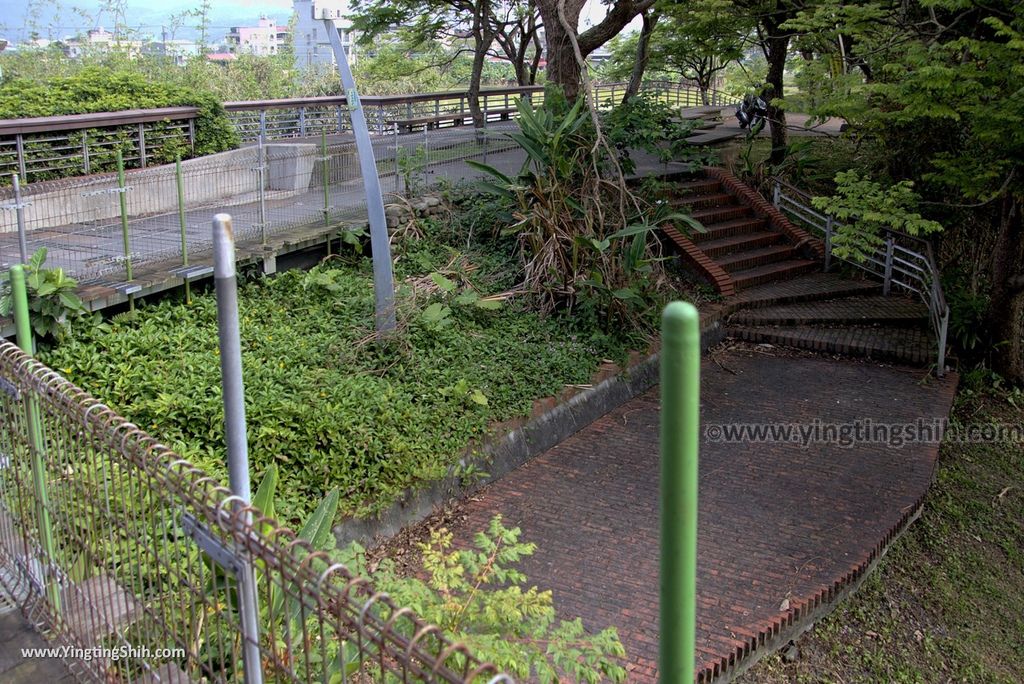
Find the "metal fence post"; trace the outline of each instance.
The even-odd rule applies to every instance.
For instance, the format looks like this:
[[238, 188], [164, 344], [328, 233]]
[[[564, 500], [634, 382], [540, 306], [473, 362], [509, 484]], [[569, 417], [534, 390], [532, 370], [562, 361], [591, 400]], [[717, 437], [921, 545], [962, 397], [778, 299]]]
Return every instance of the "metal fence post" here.
[[[31, 450], [31, 464], [40, 545], [45, 558], [43, 559], [45, 590], [55, 615], [60, 615], [61, 600], [58, 582], [52, 570], [56, 559], [50, 515], [44, 462], [45, 448], [38, 398], [29, 392], [25, 392], [27, 421]], [[34, 355], [34, 343], [29, 313], [27, 291], [23, 264], [11, 266], [10, 273], [11, 290], [18, 346], [27, 354]]]
[[[251, 502], [251, 494], [248, 461], [247, 435], [241, 351], [234, 240], [231, 215], [218, 213], [213, 220], [214, 266], [215, 286], [218, 315], [218, 332], [222, 381], [229, 482], [232, 493], [248, 506]], [[246, 684], [261, 684], [262, 676], [259, 642], [258, 610], [254, 570], [250, 562], [244, 560], [238, 572], [238, 596], [240, 625], [243, 642], [243, 669]], [[251, 524], [251, 515], [246, 512], [244, 520], [246, 525]]]
[[26, 205], [22, 200], [20, 181], [18, 174], [13, 174], [12, 179], [15, 203], [14, 204], [16, 215], [18, 236], [20, 255], [22, 263], [27, 263], [28, 259], [26, 227], [25, 222], [24, 209]]
[[[329, 217], [330, 212], [329, 197], [329, 171], [330, 173], [328, 151], [326, 139], [326, 130], [322, 130], [321, 135], [321, 151], [322, 173], [322, 184], [324, 204], [323, 213], [325, 227], [330, 224]], [[330, 244], [328, 239], [328, 254]]]
[[87, 136], [88, 129], [82, 129], [82, 146], [83, 168], [84, 173], [87, 175], [91, 172], [91, 167]]
[[825, 230], [825, 244], [824, 267], [825, 272], [830, 270], [832, 253], [832, 237], [834, 226], [834, 220], [832, 216], [828, 216], [826, 221]]
[[265, 194], [265, 189], [266, 181], [265, 177], [266, 169], [266, 157], [264, 143], [264, 136], [262, 132], [257, 145], [257, 156], [258, 156], [256, 169], [258, 186], [257, 190], [258, 202], [258, 220], [261, 233], [261, 244], [266, 249], [267, 243], [266, 207]]
[[[126, 280], [130, 282], [133, 278], [133, 272], [127, 208], [127, 190], [124, 163], [122, 151], [118, 149], [116, 153], [119, 207], [122, 230], [123, 246]], [[130, 310], [134, 311], [134, 294], [128, 294]]]
[[392, 123], [393, 130], [394, 152], [395, 189], [396, 196], [402, 193], [401, 182], [401, 176], [399, 144], [399, 127], [396, 121]]
[[779, 182], [775, 182], [773, 190], [772, 203], [776, 208], [780, 208], [781, 194], [781, 186]]
[[[175, 167], [178, 212], [182, 258], [182, 267], [188, 267], [187, 227], [184, 192], [183, 177], [180, 154], [176, 156]], [[187, 304], [191, 304], [190, 280], [188, 275], [184, 275], [184, 281], [185, 295]]]
[[16, 144], [16, 152], [20, 176], [28, 181], [27, 174], [27, 167], [25, 157], [24, 142], [23, 135], [19, 133], [15, 136]]
[[889, 296], [891, 289], [893, 265], [894, 253], [894, 239], [891, 235], [886, 238], [886, 244], [883, 289], [883, 296]]
[[695, 655], [695, 628], [699, 425], [700, 355], [699, 313], [691, 303], [673, 302], [666, 307], [662, 320], [661, 381], [661, 487], [660, 634], [659, 663], [660, 681], [664, 684], [692, 684]]
[[147, 156], [146, 149], [144, 125], [143, 123], [138, 123], [138, 144], [140, 160], [140, 167], [145, 168], [147, 165]]

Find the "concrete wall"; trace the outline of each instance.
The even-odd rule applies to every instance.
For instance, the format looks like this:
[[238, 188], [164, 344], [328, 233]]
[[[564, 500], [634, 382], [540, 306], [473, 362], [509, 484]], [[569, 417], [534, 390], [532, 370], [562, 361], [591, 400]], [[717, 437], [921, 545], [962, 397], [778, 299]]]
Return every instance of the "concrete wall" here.
[[[25, 188], [24, 199], [32, 204], [25, 209], [27, 231], [32, 231], [66, 227], [80, 228], [91, 223], [115, 221], [120, 215], [119, 193], [110, 191], [117, 187], [116, 174], [105, 174], [84, 178], [74, 178], [42, 183]], [[256, 201], [258, 189], [257, 148], [251, 147], [219, 153], [182, 162], [184, 195], [187, 208], [227, 206]], [[179, 209], [174, 164], [130, 171], [127, 175], [127, 210], [130, 218], [173, 213]], [[314, 144], [276, 144], [267, 146], [268, 169], [263, 188], [270, 190], [300, 193], [309, 189], [317, 150]], [[0, 215], [0, 233], [17, 231], [16, 213], [4, 210]]]

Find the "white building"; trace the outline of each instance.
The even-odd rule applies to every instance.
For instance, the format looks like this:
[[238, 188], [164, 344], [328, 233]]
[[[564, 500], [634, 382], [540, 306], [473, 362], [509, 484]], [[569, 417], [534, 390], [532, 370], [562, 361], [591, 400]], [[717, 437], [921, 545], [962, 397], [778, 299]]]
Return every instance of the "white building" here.
[[263, 56], [278, 54], [287, 42], [289, 30], [287, 26], [279, 26], [275, 20], [261, 16], [256, 27], [232, 27], [224, 40], [232, 52], [247, 53]]
[[[297, 16], [293, 40], [296, 69], [316, 64], [334, 64], [334, 56], [324, 22], [313, 18], [313, 0], [294, 0], [293, 6]], [[350, 63], [354, 63], [356, 59], [355, 39], [349, 20], [341, 20], [334, 22], [338, 28], [343, 48]]]

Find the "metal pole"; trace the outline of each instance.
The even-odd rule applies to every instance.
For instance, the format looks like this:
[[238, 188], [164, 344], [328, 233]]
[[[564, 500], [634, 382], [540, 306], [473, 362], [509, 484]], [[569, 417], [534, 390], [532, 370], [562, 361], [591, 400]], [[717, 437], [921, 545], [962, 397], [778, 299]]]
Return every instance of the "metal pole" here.
[[884, 269], [883, 296], [889, 296], [891, 289], [892, 276], [894, 252], [894, 238], [890, 235], [886, 240], [886, 247]]
[[[180, 235], [182, 258], [182, 267], [188, 267], [187, 227], [185, 207], [183, 177], [181, 165], [180, 153], [176, 158], [175, 165], [178, 211], [180, 230]], [[186, 304], [191, 304], [190, 281], [187, 275], [184, 278], [184, 284], [186, 300]]]
[[257, 152], [258, 154], [257, 173], [258, 183], [258, 212], [261, 235], [261, 244], [265, 249], [267, 245], [266, 216], [265, 189], [265, 182], [266, 160], [263, 135], [261, 134], [258, 144]]
[[[240, 335], [234, 240], [231, 215], [218, 213], [213, 220], [214, 271], [218, 318], [218, 331], [221, 367], [229, 482], [232, 493], [248, 505], [251, 501]], [[253, 566], [244, 560], [238, 574], [238, 598], [243, 646], [243, 668], [246, 684], [261, 684], [262, 676], [259, 643], [258, 610]], [[251, 524], [251, 515], [245, 514], [245, 524]]]
[[[116, 153], [118, 180], [118, 189], [120, 216], [121, 220], [126, 280], [130, 282], [133, 278], [133, 271], [131, 259], [131, 252], [126, 197], [127, 188], [126, 184], [124, 163], [122, 151], [118, 149]], [[134, 294], [128, 294], [130, 311], [135, 310], [134, 299]]]
[[834, 219], [830, 216], [826, 219], [825, 234], [825, 255], [824, 270], [829, 271], [831, 266], [832, 246], [832, 236], [834, 225]]
[[[26, 409], [31, 450], [31, 464], [39, 530], [39, 539], [44, 557], [46, 594], [56, 617], [61, 614], [61, 599], [58, 585], [52, 571], [56, 558], [50, 515], [44, 463], [45, 450], [38, 398], [30, 392], [25, 392]], [[18, 345], [26, 354], [34, 355], [34, 343], [29, 313], [27, 291], [23, 264], [10, 267], [11, 292]]]
[[379, 178], [364, 111], [361, 105], [346, 55], [334, 19], [323, 19], [334, 52], [341, 80], [347, 97], [366, 196], [371, 235], [375, 298], [375, 320], [377, 333], [391, 332], [396, 326], [393, 273], [389, 239]]
[[321, 150], [322, 172], [322, 184], [324, 203], [324, 224], [329, 226], [329, 215], [330, 211], [329, 198], [329, 161], [326, 138], [326, 130], [322, 130], [321, 135]]
[[699, 313], [691, 303], [673, 302], [664, 310], [662, 322], [661, 381], [661, 541], [659, 674], [662, 684], [690, 684], [694, 681], [696, 577], [700, 362]]
[[28, 258], [26, 228], [25, 224], [24, 207], [22, 200], [19, 177], [18, 174], [13, 174], [12, 178], [15, 204], [20, 255], [22, 263], [27, 263]]

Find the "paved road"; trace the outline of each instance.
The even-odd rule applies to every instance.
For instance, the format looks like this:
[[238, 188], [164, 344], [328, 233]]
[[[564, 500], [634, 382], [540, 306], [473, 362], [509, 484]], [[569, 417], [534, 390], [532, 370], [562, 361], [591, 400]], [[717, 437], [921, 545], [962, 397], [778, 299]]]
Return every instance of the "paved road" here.
[[[703, 441], [700, 460], [697, 664], [709, 675], [733, 671], [778, 634], [834, 600], [836, 592], [851, 583], [916, 510], [930, 483], [938, 449], [934, 443], [892, 448], [882, 443], [861, 443], [851, 450], [834, 443], [813, 443], [806, 447], [788, 443], [731, 444]], [[619, 407], [564, 442], [497, 481], [464, 505], [469, 517], [454, 530], [458, 543], [466, 544], [498, 512], [539, 548], [521, 567], [533, 584], [552, 589], [557, 610], [564, 616], [582, 616], [588, 630], [616, 626], [629, 655], [629, 682], [656, 682], [658, 630], [658, 446], [659, 396], [656, 388]], [[824, 422], [843, 424], [870, 419], [878, 423], [901, 424], [947, 417], [955, 388], [955, 377], [921, 384], [922, 371], [816, 358], [790, 358], [732, 351], [703, 361], [702, 418], [706, 427], [720, 424]]]

